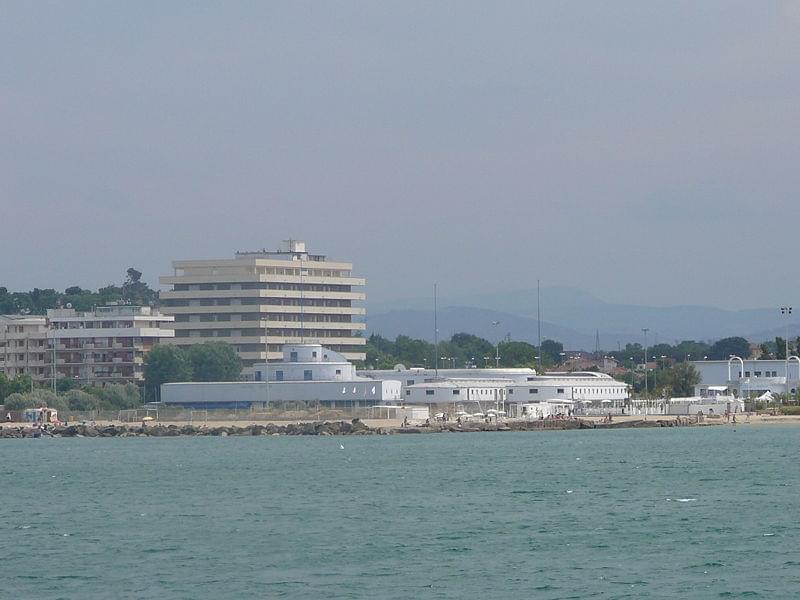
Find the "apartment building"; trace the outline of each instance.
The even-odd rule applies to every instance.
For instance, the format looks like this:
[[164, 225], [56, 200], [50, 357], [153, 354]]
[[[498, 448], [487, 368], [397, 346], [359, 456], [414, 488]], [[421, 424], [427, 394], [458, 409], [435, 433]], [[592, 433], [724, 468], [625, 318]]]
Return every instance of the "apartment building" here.
[[175, 337], [169, 343], [185, 346], [212, 340], [229, 342], [236, 350], [244, 364], [243, 376], [248, 380], [254, 377], [256, 363], [282, 360], [282, 345], [309, 342], [320, 343], [350, 360], [365, 360], [363, 336], [365, 308], [356, 304], [365, 300], [365, 279], [352, 276], [352, 263], [329, 260], [325, 255], [309, 254], [303, 241], [289, 240], [283, 249], [275, 251], [237, 252], [233, 259], [173, 261], [173, 275], [160, 277], [160, 284], [172, 287], [160, 295], [163, 313], [174, 316]]
[[[90, 312], [80, 313], [71, 308], [53, 309], [46, 311], [50, 327], [46, 335], [50, 342], [49, 353], [55, 353], [57, 378], [72, 378], [82, 385], [104, 385], [114, 383], [138, 383], [144, 380], [143, 368], [145, 355], [158, 343], [175, 336], [171, 326], [174, 317], [164, 315], [149, 307], [121, 305], [100, 307]], [[52, 371], [48, 371], [48, 377], [52, 379]]]
[[47, 336], [47, 320], [44, 316], [26, 315], [0, 315], [0, 372], [11, 378], [26, 374], [30, 375], [34, 381], [40, 382], [45, 380], [48, 376], [50, 363]]

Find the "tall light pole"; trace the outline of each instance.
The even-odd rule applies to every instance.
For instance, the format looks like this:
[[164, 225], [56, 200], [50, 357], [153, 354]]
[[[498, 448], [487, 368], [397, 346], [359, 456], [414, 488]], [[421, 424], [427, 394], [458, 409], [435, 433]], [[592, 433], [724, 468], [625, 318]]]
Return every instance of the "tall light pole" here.
[[541, 355], [542, 357], [541, 346], [542, 341], [541, 338], [541, 323], [540, 300], [540, 282], [537, 278], [537, 322], [538, 352], [539, 356], [537, 357], [538, 359], [539, 372], [541, 373], [542, 369], [542, 362]]
[[438, 316], [438, 283], [434, 283], [434, 362], [435, 378], [438, 378], [438, 324], [437, 320]]
[[[499, 348], [500, 338], [497, 338], [496, 345], [496, 357], [495, 355], [496, 368], [499, 368], [499, 359], [500, 361]], [[497, 331], [500, 324], [500, 321], [493, 321], [492, 324], [495, 328], [495, 331]]]
[[645, 397], [649, 396], [648, 395], [648, 387], [647, 364], [647, 334], [650, 328], [642, 328], [642, 332], [644, 333], [644, 360], [645, 392]]
[[789, 333], [789, 320], [793, 310], [791, 306], [785, 306], [780, 308], [781, 314], [786, 317], [786, 326], [785, 349], [785, 371], [786, 393], [788, 397], [790, 389], [789, 382], [789, 373], [788, 369], [789, 357], [788, 343]]

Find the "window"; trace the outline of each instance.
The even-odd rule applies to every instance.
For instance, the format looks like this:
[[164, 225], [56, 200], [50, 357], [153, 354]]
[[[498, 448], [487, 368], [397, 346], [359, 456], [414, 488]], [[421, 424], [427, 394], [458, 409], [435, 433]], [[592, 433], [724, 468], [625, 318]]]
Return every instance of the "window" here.
[[405, 392], [405, 393], [408, 397], [411, 393], [411, 390], [406, 389]]
[[[750, 373], [749, 371], [745, 371], [745, 377], [750, 377]], [[739, 377], [741, 378], [741, 373], [740, 371]]]
[[316, 358], [317, 357], [317, 353], [316, 351], [312, 351], [312, 358]]
[[557, 393], [562, 394], [564, 393], [564, 388], [557, 388]]
[[511, 389], [508, 389], [508, 393], [509, 395], [513, 395], [514, 391], [513, 388], [509, 388]]
[[291, 353], [290, 351], [290, 362], [297, 362], [298, 358], [297, 352], [296, 351], [292, 351]]
[[277, 370], [275, 376], [276, 374], [276, 380], [279, 381], [283, 381], [284, 379], [284, 372], [281, 370]]
[[409, 380], [406, 381], [406, 385], [414, 385], [414, 380], [409, 379]]
[[335, 372], [336, 375], [341, 375], [341, 369], [336, 369]]
[[761, 371], [755, 371], [754, 374], [755, 377], [761, 377], [762, 373]]
[[304, 370], [304, 379], [305, 381], [309, 381], [312, 380], [312, 371], [310, 370]]
[[529, 394], [538, 394], [538, 388], [529, 388]]
[[453, 389], [452, 392], [453, 395], [460, 395], [460, 390], [458, 389]]
[[430, 390], [426, 390], [426, 395], [432, 396], [433, 394], [434, 396], [434, 390], [428, 389]]

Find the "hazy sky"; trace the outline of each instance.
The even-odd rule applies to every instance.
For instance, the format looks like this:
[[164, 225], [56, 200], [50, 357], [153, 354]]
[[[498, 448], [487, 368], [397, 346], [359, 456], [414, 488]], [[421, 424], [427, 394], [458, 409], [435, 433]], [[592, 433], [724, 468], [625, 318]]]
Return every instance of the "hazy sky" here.
[[98, 285], [121, 280], [127, 267], [136, 266], [150, 283], [169, 271], [172, 259], [229, 257], [235, 250], [277, 246], [286, 237], [306, 239], [311, 251], [354, 261], [373, 299], [427, 295], [436, 279], [446, 295], [550, 285], [573, 285], [611, 301], [659, 304], [688, 303], [740, 307], [799, 303], [797, 269], [800, 165], [800, 3], [787, 1], [473, 2], [400, 2], [4, 2], [0, 3], [0, 284], [13, 289]]

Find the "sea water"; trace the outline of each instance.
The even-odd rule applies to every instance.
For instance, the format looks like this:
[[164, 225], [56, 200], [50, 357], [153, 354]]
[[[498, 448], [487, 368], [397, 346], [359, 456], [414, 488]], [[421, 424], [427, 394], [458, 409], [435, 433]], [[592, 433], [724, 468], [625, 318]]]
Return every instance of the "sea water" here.
[[703, 598], [726, 597], [797, 598], [800, 594], [800, 428], [746, 425], [707, 428], [336, 437], [243, 437], [2, 440], [0, 448], [0, 598], [112, 598]]

